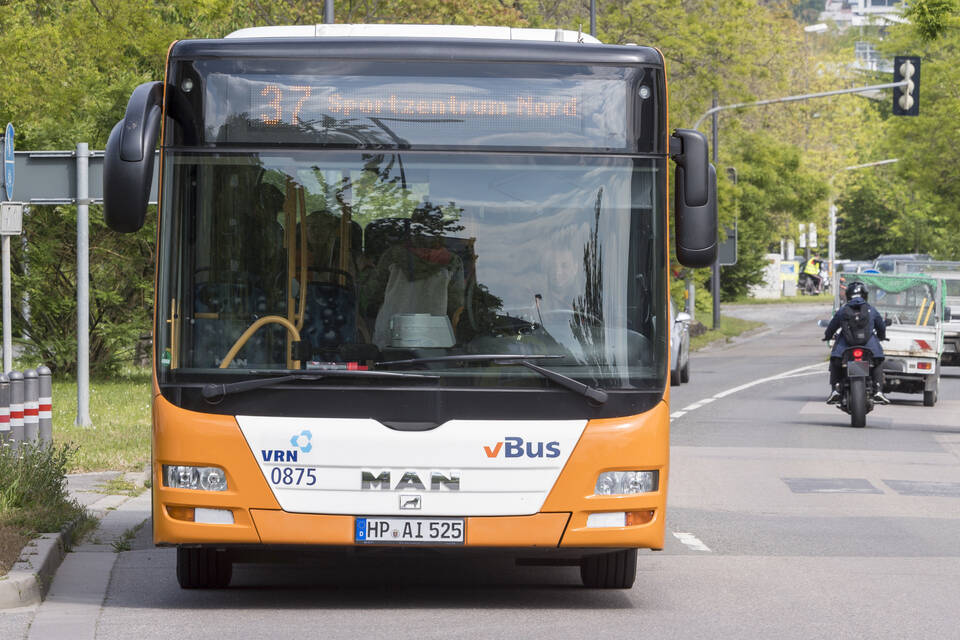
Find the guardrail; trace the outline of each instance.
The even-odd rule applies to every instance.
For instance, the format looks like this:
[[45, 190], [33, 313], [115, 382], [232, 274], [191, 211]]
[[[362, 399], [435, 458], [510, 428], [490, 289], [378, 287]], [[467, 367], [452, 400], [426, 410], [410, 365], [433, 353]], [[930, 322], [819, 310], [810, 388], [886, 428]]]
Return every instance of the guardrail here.
[[52, 382], [50, 369], [42, 365], [36, 369], [28, 369], [24, 371], [11, 371], [6, 374], [0, 374], [0, 445], [9, 445], [16, 447], [22, 442], [49, 444], [52, 442]]

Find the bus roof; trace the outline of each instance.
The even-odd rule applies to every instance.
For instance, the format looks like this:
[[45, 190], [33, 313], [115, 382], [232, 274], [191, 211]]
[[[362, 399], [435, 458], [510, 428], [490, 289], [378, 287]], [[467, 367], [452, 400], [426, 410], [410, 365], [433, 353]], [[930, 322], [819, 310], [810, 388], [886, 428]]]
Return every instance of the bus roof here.
[[598, 39], [588, 34], [571, 30], [520, 28], [492, 26], [453, 25], [373, 24], [317, 24], [311, 25], [274, 26], [244, 28], [231, 33], [225, 38], [294, 38], [317, 37], [374, 37], [378, 38], [391, 37], [478, 39], [501, 40], [539, 41], [601, 44]]

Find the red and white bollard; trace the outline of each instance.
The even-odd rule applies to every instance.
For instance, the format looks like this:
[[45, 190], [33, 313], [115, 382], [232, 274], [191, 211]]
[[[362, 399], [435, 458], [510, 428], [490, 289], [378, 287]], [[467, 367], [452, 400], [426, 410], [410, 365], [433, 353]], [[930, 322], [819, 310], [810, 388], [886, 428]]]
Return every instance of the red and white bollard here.
[[24, 384], [24, 406], [23, 410], [24, 432], [24, 440], [33, 444], [37, 443], [39, 436], [39, 413], [38, 409], [39, 383], [38, 375], [36, 369], [28, 369], [23, 372]]
[[52, 379], [50, 369], [44, 365], [40, 365], [37, 369], [39, 380], [39, 396], [38, 400], [39, 434], [40, 441], [46, 444], [51, 444], [53, 427], [52, 422]]

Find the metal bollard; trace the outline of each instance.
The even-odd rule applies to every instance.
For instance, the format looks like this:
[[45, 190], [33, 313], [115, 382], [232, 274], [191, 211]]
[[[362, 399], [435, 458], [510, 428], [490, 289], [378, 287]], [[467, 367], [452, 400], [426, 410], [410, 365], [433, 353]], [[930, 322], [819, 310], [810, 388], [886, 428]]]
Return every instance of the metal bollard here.
[[17, 447], [24, 439], [24, 378], [22, 373], [18, 371], [10, 371], [8, 375], [10, 382], [10, 418], [11, 434], [13, 442]]
[[4, 374], [0, 374], [0, 446], [11, 439], [10, 412], [10, 389], [9, 378]]
[[53, 429], [52, 418], [52, 379], [50, 369], [43, 365], [37, 368], [39, 380], [39, 396], [38, 400], [39, 434], [40, 441], [46, 444], [51, 444], [53, 439], [52, 436]]
[[24, 382], [24, 406], [23, 410], [24, 430], [24, 440], [33, 444], [37, 443], [39, 435], [38, 410], [39, 386], [39, 379], [36, 369], [28, 369], [23, 372]]

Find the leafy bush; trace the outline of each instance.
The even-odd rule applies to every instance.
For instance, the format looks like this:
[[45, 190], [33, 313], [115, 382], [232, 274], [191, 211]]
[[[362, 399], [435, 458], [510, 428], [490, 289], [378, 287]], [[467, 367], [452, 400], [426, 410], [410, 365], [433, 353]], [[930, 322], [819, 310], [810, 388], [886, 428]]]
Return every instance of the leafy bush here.
[[66, 472], [76, 448], [66, 444], [55, 446], [24, 444], [16, 450], [8, 444], [0, 446], [0, 524], [17, 528], [27, 533], [37, 533], [57, 531], [70, 522], [81, 518], [85, 512], [84, 508], [74, 500], [69, 498], [66, 487]]

